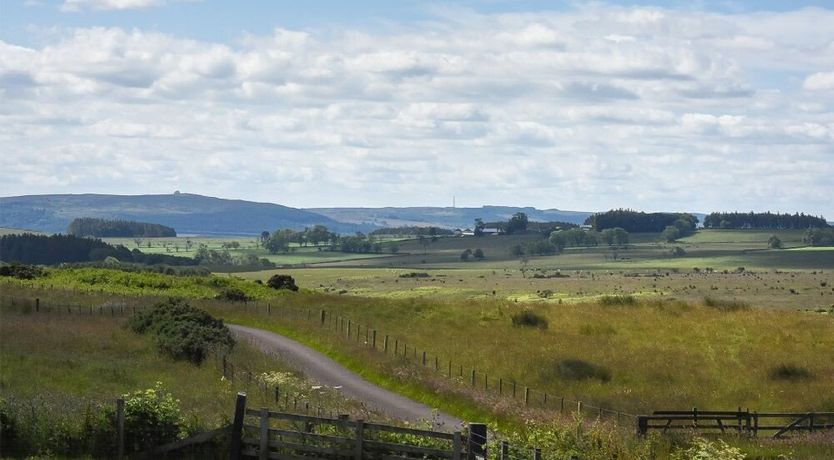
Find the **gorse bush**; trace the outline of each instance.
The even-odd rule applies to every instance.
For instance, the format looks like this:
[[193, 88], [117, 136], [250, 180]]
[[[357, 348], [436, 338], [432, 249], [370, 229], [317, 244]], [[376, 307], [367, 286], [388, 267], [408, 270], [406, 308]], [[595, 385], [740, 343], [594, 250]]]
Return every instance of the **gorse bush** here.
[[220, 349], [230, 350], [236, 343], [231, 333], [221, 320], [215, 318], [203, 310], [198, 309], [179, 299], [171, 299], [161, 302], [147, 310], [141, 311], [129, 320], [128, 327], [138, 334], [153, 333], [159, 350], [163, 353], [177, 360], [187, 360], [198, 365], [202, 363], [211, 352]]
[[548, 329], [548, 322], [546, 318], [530, 310], [524, 310], [524, 311], [511, 315], [512, 324], [515, 326], [528, 327], [535, 327], [541, 329]]
[[603, 382], [607, 382], [611, 380], [611, 372], [607, 369], [601, 366], [579, 359], [570, 359], [560, 361], [556, 367], [556, 372], [559, 377], [568, 380], [582, 380], [595, 379]]
[[220, 300], [244, 302], [252, 299], [241, 289], [234, 287], [228, 287], [223, 289], [217, 294], [216, 299]]
[[269, 278], [267, 284], [270, 288], [277, 289], [284, 289], [292, 291], [298, 291], [299, 289], [295, 283], [295, 280], [289, 275], [276, 274]]
[[769, 376], [771, 380], [782, 380], [795, 381], [812, 379], [813, 375], [810, 371], [802, 367], [790, 364], [783, 364], [771, 369]]
[[40, 277], [45, 276], [46, 272], [38, 266], [15, 263], [11, 263], [13, 264], [0, 266], [0, 276], [11, 277], [28, 280], [34, 279]]

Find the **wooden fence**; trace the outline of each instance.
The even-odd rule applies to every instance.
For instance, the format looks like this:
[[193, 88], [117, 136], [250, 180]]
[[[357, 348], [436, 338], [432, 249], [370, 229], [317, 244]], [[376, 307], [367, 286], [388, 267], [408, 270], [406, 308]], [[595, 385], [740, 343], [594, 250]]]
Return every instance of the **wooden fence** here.
[[430, 458], [460, 460], [464, 458], [485, 457], [487, 436], [485, 424], [471, 424], [466, 435], [459, 431], [451, 433], [394, 426], [349, 419], [345, 416], [330, 418], [269, 411], [265, 408], [258, 410], [246, 409], [246, 393], [238, 393], [232, 432], [230, 459], [235, 460], [242, 458], [275, 459], [323, 458], [332, 459], [344, 458], [365, 459], [399, 459]]
[[805, 412], [777, 413], [773, 412], [763, 413], [738, 410], [734, 411], [704, 411], [694, 408], [689, 411], [656, 411], [651, 415], [637, 415], [637, 435], [645, 435], [650, 429], [659, 430], [664, 433], [670, 430], [691, 430], [721, 432], [733, 431], [755, 437], [761, 432], [773, 433], [772, 438], [780, 438], [790, 432], [803, 431], [811, 432], [829, 429], [834, 429], [834, 412]]

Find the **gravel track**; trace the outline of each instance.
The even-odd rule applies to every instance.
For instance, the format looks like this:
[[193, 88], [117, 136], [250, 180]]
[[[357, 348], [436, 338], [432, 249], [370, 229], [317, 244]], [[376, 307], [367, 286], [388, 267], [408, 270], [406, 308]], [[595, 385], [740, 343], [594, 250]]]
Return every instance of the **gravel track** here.
[[343, 394], [391, 417], [412, 422], [431, 420], [438, 422], [436, 428], [445, 431], [452, 431], [463, 424], [461, 420], [441, 412], [436, 412], [426, 405], [416, 402], [371, 383], [319, 352], [284, 336], [269, 331], [232, 324], [226, 325], [239, 337], [252, 343], [265, 352], [278, 354], [299, 371], [321, 384], [333, 387], [340, 386]]

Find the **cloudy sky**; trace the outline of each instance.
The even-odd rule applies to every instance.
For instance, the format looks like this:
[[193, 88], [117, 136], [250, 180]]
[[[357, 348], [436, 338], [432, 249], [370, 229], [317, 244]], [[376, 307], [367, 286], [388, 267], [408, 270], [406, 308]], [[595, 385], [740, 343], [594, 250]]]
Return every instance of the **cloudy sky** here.
[[446, 206], [455, 195], [459, 207], [495, 204], [583, 210], [625, 207], [647, 210], [756, 210], [801, 211], [834, 216], [834, 1], [682, 2], [678, 3], [489, 1], [479, 2], [303, 2], [159, 0], [0, 0], [0, 196], [57, 193], [170, 193], [174, 190], [298, 206]]

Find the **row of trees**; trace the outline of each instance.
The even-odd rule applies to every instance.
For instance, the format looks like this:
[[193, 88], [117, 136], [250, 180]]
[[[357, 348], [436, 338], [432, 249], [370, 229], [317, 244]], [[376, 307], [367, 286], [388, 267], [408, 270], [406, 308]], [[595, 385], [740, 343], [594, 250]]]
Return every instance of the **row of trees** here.
[[629, 233], [621, 227], [614, 227], [599, 232], [576, 229], [570, 229], [553, 232], [550, 234], [549, 241], [557, 247], [560, 253], [565, 247], [586, 247], [597, 246], [601, 244], [606, 244], [610, 246], [626, 246], [629, 242]]
[[698, 217], [688, 213], [647, 213], [624, 209], [617, 209], [591, 215], [586, 219], [585, 224], [590, 225], [597, 231], [619, 227], [630, 233], [658, 233], [663, 231], [669, 226], [674, 226], [687, 234], [695, 230], [698, 223]]
[[[313, 245], [320, 246], [323, 242], [328, 250], [355, 253], [382, 253], [384, 248], [381, 243], [374, 241], [372, 237], [359, 232], [351, 236], [343, 236], [330, 232], [324, 225], [316, 225], [315, 227], [306, 229], [300, 232], [289, 229], [280, 229], [273, 232], [263, 232], [261, 236], [261, 245], [273, 254], [289, 252], [291, 243], [301, 246]], [[419, 241], [436, 241], [438, 229], [431, 227], [417, 234]], [[388, 249], [392, 252], [398, 252], [399, 248], [396, 244], [389, 244]]]
[[411, 236], [426, 235], [433, 227], [435, 236], [450, 236], [455, 233], [451, 230], [434, 227], [406, 226], [402, 226], [398, 227], [389, 227], [377, 229], [369, 233], [369, 236]]
[[174, 228], [159, 224], [122, 220], [110, 220], [98, 218], [76, 218], [70, 222], [67, 228], [67, 233], [76, 236], [107, 237], [175, 237], [177, 234]]
[[704, 228], [737, 229], [795, 229], [824, 228], [828, 227], [826, 220], [821, 216], [813, 216], [802, 213], [788, 214], [770, 213], [772, 212], [756, 213], [752, 212], [746, 213], [733, 212], [729, 213], [720, 213], [714, 212], [705, 217], [704, 222]]
[[0, 257], [5, 262], [16, 262], [47, 265], [65, 263], [103, 261], [110, 256], [122, 262], [129, 262], [143, 264], [162, 264], [178, 266], [198, 264], [195, 259], [164, 254], [146, 254], [136, 249], [131, 251], [122, 245], [113, 246], [98, 239], [77, 237], [73, 235], [38, 235], [26, 234], [3, 235], [0, 239]]
[[263, 231], [260, 236], [261, 245], [272, 253], [287, 252], [290, 244], [293, 243], [302, 246], [318, 246], [322, 244], [334, 244], [339, 240], [339, 235], [330, 231], [325, 225], [316, 225], [310, 228], [306, 228], [302, 231], [297, 231], [290, 229], [278, 229], [271, 233], [267, 231]]

